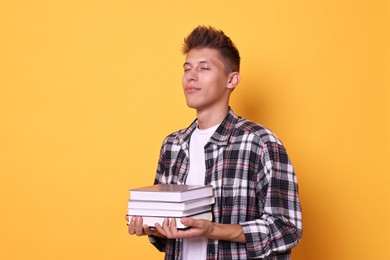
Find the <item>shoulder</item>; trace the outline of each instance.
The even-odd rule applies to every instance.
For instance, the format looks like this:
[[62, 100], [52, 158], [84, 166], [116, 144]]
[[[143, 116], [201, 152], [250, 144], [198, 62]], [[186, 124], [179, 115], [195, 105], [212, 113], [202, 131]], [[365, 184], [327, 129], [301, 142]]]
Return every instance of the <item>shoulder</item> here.
[[177, 140], [179, 136], [183, 134], [185, 131], [185, 129], [181, 129], [181, 130], [176, 131], [166, 136], [163, 141], [163, 144], [172, 144]]
[[196, 124], [195, 122], [194, 124], [195, 120], [189, 127], [178, 130], [172, 133], [165, 137], [163, 142], [163, 146], [171, 146], [178, 145], [184, 143], [188, 143], [189, 141], [189, 139], [192, 133], [195, 129], [196, 128]]
[[282, 145], [281, 141], [280, 140], [273, 131], [272, 131], [266, 127], [261, 124], [247, 119], [239, 116], [237, 121], [234, 127], [235, 129], [234, 133], [232, 134], [235, 136], [246, 136], [264, 144], [275, 143], [281, 145]]
[[[281, 141], [274, 132], [260, 124], [240, 117], [235, 126], [235, 130], [233, 134], [232, 142], [241, 147], [246, 147], [243, 149], [248, 149], [260, 155], [266, 161], [277, 161], [286, 164], [290, 164], [286, 149]], [[245, 142], [245, 146], [241, 145]]]
[[172, 139], [172, 138], [174, 139], [181, 135], [185, 133], [186, 129], [186, 128], [182, 129], [181, 129], [171, 133], [168, 135], [167, 135], [165, 139]]

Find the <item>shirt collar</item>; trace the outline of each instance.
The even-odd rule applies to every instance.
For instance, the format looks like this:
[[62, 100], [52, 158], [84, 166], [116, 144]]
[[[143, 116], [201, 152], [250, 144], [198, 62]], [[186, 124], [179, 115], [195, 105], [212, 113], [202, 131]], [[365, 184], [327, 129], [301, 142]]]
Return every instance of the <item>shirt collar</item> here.
[[[217, 145], [227, 145], [229, 138], [234, 130], [237, 122], [239, 118], [233, 111], [230, 107], [228, 113], [224, 119], [214, 133], [210, 139], [210, 143]], [[183, 146], [187, 147], [189, 143], [191, 135], [198, 125], [195, 119], [190, 125], [190, 126], [179, 133], [176, 138], [177, 142]]]

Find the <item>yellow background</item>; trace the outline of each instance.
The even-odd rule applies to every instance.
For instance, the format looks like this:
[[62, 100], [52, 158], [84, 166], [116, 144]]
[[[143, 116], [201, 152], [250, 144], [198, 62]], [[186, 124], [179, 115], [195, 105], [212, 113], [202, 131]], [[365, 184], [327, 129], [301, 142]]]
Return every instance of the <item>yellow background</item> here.
[[171, 132], [187, 126], [194, 118], [194, 111], [186, 107], [181, 89], [183, 55], [179, 54], [183, 38], [198, 24], [213, 25], [224, 30], [238, 46], [242, 57], [242, 81], [232, 96], [232, 107], [238, 114], [263, 124], [273, 130], [282, 140], [287, 148], [297, 172], [304, 216], [304, 234], [302, 242], [294, 251], [293, 258], [306, 260], [331, 259], [390, 259], [390, 240], [389, 135], [390, 131], [389, 68], [389, 1], [174, 1], [76, 0], [44, 1], [0, 0], [0, 259], [162, 259], [163, 255], [155, 250], [146, 239], [127, 235], [125, 217], [129, 188], [152, 184], [162, 138]]

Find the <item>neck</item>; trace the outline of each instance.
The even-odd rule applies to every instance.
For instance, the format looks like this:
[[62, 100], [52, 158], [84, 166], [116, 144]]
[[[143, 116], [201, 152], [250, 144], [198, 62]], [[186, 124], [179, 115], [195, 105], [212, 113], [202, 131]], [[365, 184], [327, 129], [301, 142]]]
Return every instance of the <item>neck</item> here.
[[207, 129], [221, 123], [224, 119], [228, 113], [229, 107], [230, 106], [225, 106], [218, 109], [219, 110], [214, 109], [213, 111], [197, 111], [197, 117], [198, 125], [199, 129]]

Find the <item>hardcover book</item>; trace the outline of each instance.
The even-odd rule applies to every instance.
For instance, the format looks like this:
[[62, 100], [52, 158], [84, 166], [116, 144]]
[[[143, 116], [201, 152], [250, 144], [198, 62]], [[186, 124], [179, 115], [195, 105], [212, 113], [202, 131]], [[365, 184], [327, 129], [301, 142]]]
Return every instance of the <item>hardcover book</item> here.
[[128, 213], [129, 215], [140, 216], [146, 216], [167, 217], [185, 217], [205, 212], [211, 210], [211, 205], [206, 205], [204, 206], [198, 207], [193, 209], [185, 210], [175, 210], [157, 209], [149, 208], [151, 209], [146, 209], [128, 208]]
[[213, 187], [210, 185], [185, 185], [163, 184], [154, 185], [133, 189], [130, 190], [130, 199], [133, 200], [159, 201], [174, 202], [182, 202], [201, 198], [206, 197], [213, 196]]
[[215, 203], [215, 199], [212, 195], [208, 197], [200, 198], [198, 199], [181, 202], [167, 202], [155, 201], [133, 200], [129, 200], [128, 203], [128, 208], [145, 209], [153, 209], [176, 210], [188, 210], [207, 205], [211, 205]]
[[[156, 217], [150, 216], [146, 216], [144, 217], [143, 218], [143, 224], [145, 224], [149, 226], [150, 227], [155, 227], [155, 224], [158, 223], [161, 225], [162, 225], [165, 218], [163, 217]], [[212, 213], [210, 212], [204, 212], [206, 213], [195, 214], [197, 215], [189, 216], [190, 217], [196, 219], [203, 219], [207, 220], [212, 221]], [[180, 218], [175, 218], [176, 220], [176, 224], [178, 229], [185, 229], [190, 227], [184, 225], [180, 222]], [[129, 223], [130, 223], [132, 215], [128, 215], [129, 217]]]

